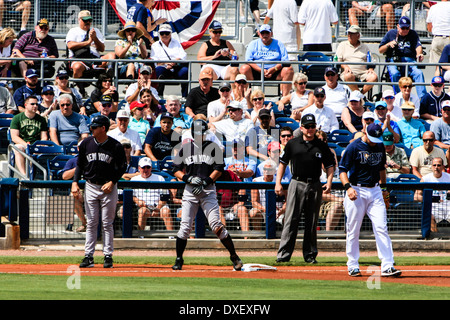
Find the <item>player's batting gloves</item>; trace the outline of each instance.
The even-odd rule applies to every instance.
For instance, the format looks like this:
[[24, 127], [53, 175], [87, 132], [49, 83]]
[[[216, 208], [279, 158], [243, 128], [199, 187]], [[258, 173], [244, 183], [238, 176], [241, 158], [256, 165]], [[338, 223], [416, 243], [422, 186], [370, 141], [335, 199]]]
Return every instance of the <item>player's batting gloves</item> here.
[[184, 176], [183, 179], [184, 181], [189, 184], [196, 185], [202, 185], [202, 179], [198, 177], [191, 176], [184, 179]]
[[192, 190], [192, 194], [197, 195], [201, 194], [201, 193], [203, 190], [203, 186], [201, 185], [195, 185]]
[[206, 177], [208, 178], [202, 180], [202, 183], [203, 187], [207, 187], [209, 185], [213, 183], [213, 181], [210, 177]]

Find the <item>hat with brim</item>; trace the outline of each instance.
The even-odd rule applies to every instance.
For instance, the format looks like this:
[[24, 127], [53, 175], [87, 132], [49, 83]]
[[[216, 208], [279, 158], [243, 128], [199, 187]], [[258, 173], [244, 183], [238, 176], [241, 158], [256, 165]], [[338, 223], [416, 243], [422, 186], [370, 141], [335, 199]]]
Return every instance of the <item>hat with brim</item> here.
[[125, 39], [126, 37], [126, 30], [131, 29], [135, 29], [136, 33], [136, 36], [134, 36], [138, 39], [143, 36], [143, 31], [137, 28], [136, 24], [132, 21], [130, 21], [126, 23], [123, 29], [118, 32], [117, 35], [121, 38]]
[[392, 133], [390, 131], [386, 130], [383, 134], [383, 143], [385, 146], [389, 146], [394, 144], [394, 137]]
[[78, 17], [79, 19], [86, 20], [93, 20], [93, 16], [92, 18], [90, 11], [86, 10], [83, 10], [79, 12]]
[[301, 125], [304, 126], [310, 124], [316, 124], [316, 120], [314, 115], [312, 114], [308, 114], [304, 116], [303, 116], [301, 120]]
[[370, 141], [373, 143], [382, 143], [383, 141], [382, 139], [383, 131], [380, 125], [379, 124], [371, 123], [367, 128], [366, 133], [369, 140]]
[[169, 25], [171, 24], [166, 23], [159, 25], [159, 33], [164, 32], [168, 32], [172, 33], [172, 31], [173, 31], [171, 26]]
[[151, 159], [147, 157], [144, 157], [140, 159], [138, 163], [138, 166], [142, 168], [146, 166], [152, 167], [152, 161]]
[[347, 31], [347, 33], [359, 33], [361, 32], [361, 28], [357, 25], [352, 25], [352, 27], [351, 25]]
[[42, 27], [43, 26], [49, 26], [49, 23], [47, 19], [45, 18], [43, 18], [39, 20], [37, 24], [37, 25]]

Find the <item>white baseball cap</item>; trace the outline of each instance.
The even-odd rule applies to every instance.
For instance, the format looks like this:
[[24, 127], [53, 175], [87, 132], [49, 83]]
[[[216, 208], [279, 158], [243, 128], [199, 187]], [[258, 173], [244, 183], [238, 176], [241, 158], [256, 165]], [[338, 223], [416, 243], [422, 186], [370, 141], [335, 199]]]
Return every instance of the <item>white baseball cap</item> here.
[[350, 95], [349, 101], [360, 101], [364, 96], [360, 91], [356, 90], [354, 91], [352, 91]]
[[120, 109], [117, 113], [116, 118], [130, 118], [130, 113], [126, 110], [124, 109]]
[[151, 159], [147, 157], [144, 157], [140, 159], [138, 163], [138, 166], [142, 168], [143, 167], [148, 166], [152, 167], [152, 161]]
[[369, 111], [365, 111], [367, 112], [364, 112], [362, 118], [363, 120], [368, 119], [373, 119], [375, 120], [376, 118], [373, 112]]

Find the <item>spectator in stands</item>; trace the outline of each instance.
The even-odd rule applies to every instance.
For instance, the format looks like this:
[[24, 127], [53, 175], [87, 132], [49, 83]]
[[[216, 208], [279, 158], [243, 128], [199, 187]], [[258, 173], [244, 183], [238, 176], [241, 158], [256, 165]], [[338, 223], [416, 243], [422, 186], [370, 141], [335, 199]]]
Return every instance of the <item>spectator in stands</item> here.
[[387, 178], [395, 178], [402, 174], [409, 174], [411, 171], [411, 166], [409, 162], [408, 157], [404, 149], [395, 145], [394, 136], [391, 132], [387, 131], [383, 131], [383, 143], [385, 147], [386, 155], [386, 172]]
[[348, 10], [349, 20], [349, 24], [359, 26], [358, 18], [367, 19], [372, 16], [383, 17], [385, 18], [387, 30], [394, 29], [395, 25], [395, 17], [393, 5], [390, 3], [384, 3], [381, 5], [374, 5], [373, 2], [367, 1], [352, 1], [352, 7]]
[[24, 103], [25, 99], [29, 96], [33, 96], [37, 98], [39, 103], [41, 102], [41, 98], [40, 94], [42, 89], [38, 80], [39, 74], [35, 69], [28, 69], [26, 73], [24, 78], [25, 84], [17, 89], [13, 94], [13, 98], [17, 107], [20, 112], [24, 111]]
[[55, 84], [53, 87], [55, 98], [58, 98], [62, 94], [67, 94], [71, 95], [74, 103], [73, 106], [73, 111], [74, 111], [83, 115], [87, 115], [86, 108], [83, 104], [83, 98], [78, 89], [69, 85], [69, 76], [66, 70], [59, 70], [56, 76], [55, 80]]
[[[162, 24], [159, 28], [159, 32], [160, 40], [152, 44], [150, 58], [154, 60], [169, 60], [175, 62], [156, 62], [156, 66], [155, 70], [157, 79], [162, 80], [168, 79], [187, 80], [188, 78], [189, 69], [187, 64], [179, 62], [187, 59], [187, 54], [178, 40], [172, 38], [172, 29], [170, 24]], [[182, 97], [187, 97], [189, 87], [188, 83], [181, 83], [181, 93]], [[157, 90], [159, 96], [163, 96], [165, 86], [164, 82], [159, 82]]]
[[163, 160], [165, 157], [172, 156], [174, 149], [181, 141], [181, 136], [177, 132], [172, 129], [173, 123], [173, 117], [170, 113], [166, 112], [166, 113], [161, 114], [160, 123], [160, 127], [155, 127], [150, 130], [147, 135], [145, 141], [144, 151], [147, 157], [148, 157], [153, 161]]
[[[446, 0], [444, 0], [434, 4], [429, 10], [426, 18], [427, 28], [428, 32], [433, 35], [433, 39], [431, 43], [430, 54], [430, 63], [438, 63], [442, 54], [443, 50], [445, 46], [450, 44], [450, 22], [448, 18], [450, 15], [450, 3]], [[436, 66], [436, 71], [439, 72], [439, 66]]]
[[[76, 229], [76, 232], [86, 232], [86, 227], [87, 223], [83, 208], [84, 198], [83, 194], [84, 190], [81, 190], [74, 198], [74, 211], [77, 216], [81, 222], [81, 226]], [[78, 155], [76, 155], [67, 161], [62, 170], [62, 180], [73, 180], [77, 164]], [[80, 137], [78, 145], [82, 140]]]
[[[255, 229], [259, 229], [265, 220], [266, 212], [266, 189], [251, 189], [251, 198], [252, 208], [249, 212], [249, 217], [253, 224]], [[264, 162], [264, 165], [262, 171], [262, 175], [253, 179], [253, 182], [276, 182], [275, 177], [277, 165], [274, 161], [269, 160]], [[284, 215], [286, 208], [286, 201], [276, 201], [276, 217], [277, 221], [283, 221]], [[284, 188], [284, 200], [287, 194], [287, 190]]]
[[[441, 71], [443, 77], [445, 81], [449, 82], [450, 80], [450, 65], [440, 65], [436, 67], [438, 68], [437, 69], [435, 75], [441, 75]], [[446, 63], [450, 63], [450, 44], [444, 47], [442, 54], [439, 60], [439, 64]], [[443, 69], [442, 70], [438, 69], [439, 68]]]
[[[431, 232], [438, 232], [437, 224], [443, 220], [450, 222], [450, 218], [448, 208], [448, 190], [433, 190], [433, 198], [437, 197], [438, 201], [433, 201], [432, 205], [431, 228]], [[422, 177], [421, 182], [432, 183], [450, 183], [450, 173], [445, 172], [444, 159], [437, 157], [433, 159], [431, 164], [432, 168], [432, 172], [427, 174]], [[415, 199], [417, 201], [423, 201], [423, 190], [416, 190]]]
[[333, 3], [328, 0], [319, 0], [315, 1], [305, 1], [300, 7], [298, 17], [299, 24], [304, 26], [302, 38], [303, 44], [303, 51], [332, 51], [332, 46], [331, 24], [338, 24], [339, 17], [338, 19], [337, 11]]
[[[270, 26], [264, 23], [259, 29], [259, 38], [250, 42], [247, 48], [244, 60], [250, 62], [240, 66], [240, 73], [245, 75], [248, 80], [261, 80], [261, 74], [263, 71], [264, 79], [272, 81], [279, 80], [291, 82], [294, 74], [294, 71], [291, 65], [278, 63], [279, 64], [268, 63], [264, 64], [264, 70], [261, 69], [263, 65], [254, 62], [261, 61], [288, 61], [289, 59], [287, 51], [283, 44], [278, 40], [272, 37], [272, 30]], [[292, 83], [284, 84], [280, 84], [280, 89], [283, 96], [288, 95], [291, 89]]]
[[246, 134], [250, 129], [254, 127], [252, 120], [243, 117], [244, 111], [242, 105], [235, 101], [233, 101], [227, 107], [229, 118], [212, 123], [209, 123], [210, 129], [216, 134], [220, 134], [224, 138], [221, 140], [232, 141], [236, 138], [240, 138], [244, 142]]
[[185, 111], [192, 119], [195, 115], [200, 113], [205, 115], [207, 118], [207, 107], [210, 102], [219, 99], [220, 97], [219, 93], [217, 88], [212, 87], [213, 83], [213, 70], [210, 68], [204, 68], [199, 75], [199, 86], [191, 89], [186, 99], [185, 106]]
[[243, 105], [245, 111], [246, 110], [251, 109], [253, 108], [253, 104], [251, 100], [251, 96], [252, 90], [250, 87], [248, 82], [246, 76], [242, 74], [238, 74], [235, 79], [234, 86], [232, 90], [231, 95], [232, 100], [238, 101], [239, 103]]
[[128, 125], [129, 128], [134, 130], [137, 131], [140, 137], [141, 143], [144, 144], [146, 135], [147, 135], [151, 127], [150, 126], [149, 122], [145, 119], [143, 118], [144, 110], [146, 106], [145, 104], [141, 103], [138, 101], [133, 101], [130, 106], [130, 115], [131, 113], [130, 121]]
[[[158, 217], [162, 218], [167, 230], [173, 230], [173, 220], [169, 210], [163, 208], [166, 204], [166, 202], [160, 200], [160, 195], [168, 191], [167, 190], [157, 189], [146, 189], [138, 188], [133, 190], [133, 200], [138, 208], [138, 230], [145, 230], [147, 219], [150, 217]], [[142, 157], [139, 161], [138, 167], [140, 174], [130, 179], [130, 181], [141, 181], [164, 182], [165, 180], [162, 176], [152, 173], [152, 160], [146, 157]], [[123, 206], [119, 211], [119, 217], [122, 218], [123, 210]]]
[[109, 95], [112, 99], [112, 107], [111, 112], [118, 112], [119, 95], [117, 89], [113, 84], [113, 79], [106, 74], [101, 74], [98, 79], [96, 84], [96, 88], [91, 92], [90, 97], [90, 102], [94, 107], [99, 112], [102, 104], [101, 100], [102, 96]]
[[[12, 60], [1, 60], [1, 58], [6, 57], [12, 57], [12, 44], [16, 38], [13, 28], [5, 28], [0, 30], [0, 77], [7, 77], [10, 70], [12, 66]], [[2, 0], [0, 0], [0, 12], [1, 10], [1, 4]], [[0, 25], [1, 27], [1, 22]]]
[[324, 103], [325, 106], [331, 108], [334, 112], [339, 121], [342, 111], [348, 104], [348, 100], [350, 96], [351, 92], [350, 88], [346, 85], [338, 82], [339, 77], [338, 70], [334, 67], [327, 67], [324, 73], [324, 77], [326, 84], [322, 87], [325, 89], [326, 99]]
[[[388, 31], [379, 44], [379, 53], [386, 55], [387, 62], [408, 62], [412, 63], [408, 67], [408, 73], [416, 83], [424, 83], [424, 74], [417, 66], [417, 62], [422, 62], [424, 58], [423, 52], [423, 48], [418, 35], [414, 30], [410, 29], [411, 23], [410, 19], [404, 15], [399, 21], [396, 28]], [[401, 73], [396, 65], [388, 65], [387, 68], [392, 82], [397, 82], [401, 77]], [[421, 85], [416, 87], [417, 94], [419, 98], [426, 94], [426, 90], [425, 86]], [[394, 86], [394, 91], [398, 92], [398, 87]]]
[[306, 86], [308, 81], [308, 77], [302, 73], [299, 72], [295, 73], [292, 81], [295, 91], [294, 91], [283, 97], [277, 102], [278, 108], [279, 111], [283, 111], [286, 105], [290, 105], [291, 115], [289, 116], [298, 121], [302, 120], [301, 119], [301, 115], [303, 110], [310, 106], [314, 103], [314, 97], [313, 90], [307, 89]]
[[414, 110], [414, 106], [412, 102], [407, 101], [401, 106], [403, 117], [400, 121], [397, 122], [401, 133], [402, 139], [403, 144], [408, 148], [412, 149], [417, 147], [423, 145], [422, 137], [426, 130], [424, 124], [419, 120], [412, 117]]
[[387, 107], [387, 114], [390, 115], [391, 120], [396, 121], [400, 120], [401, 118], [402, 117], [399, 118], [393, 113], [394, 109], [395, 94], [393, 90], [388, 89], [388, 90], [383, 91], [381, 101], [383, 101], [386, 103]]
[[220, 98], [209, 103], [207, 109], [207, 120], [211, 123], [225, 119], [228, 117], [227, 111], [227, 107], [232, 100], [231, 93], [232, 88], [230, 82], [221, 82], [219, 86], [219, 92]]
[[[375, 66], [367, 65], [355, 65], [353, 64], [347, 65], [346, 62], [367, 62], [367, 55], [370, 50], [368, 46], [360, 41], [360, 27], [356, 25], [352, 25], [347, 31], [348, 40], [339, 43], [336, 54], [343, 70], [340, 76], [341, 80], [345, 82], [353, 82], [357, 81], [366, 82], [378, 82], [378, 76], [374, 70]], [[365, 95], [374, 85], [364, 85], [360, 92]], [[350, 89], [354, 91], [359, 89], [357, 84], [349, 84]]]
[[[120, 59], [140, 60], [147, 58], [148, 54], [145, 42], [142, 38], [143, 34], [142, 30], [138, 29], [133, 21], [129, 21], [125, 24], [124, 28], [117, 33], [120, 39], [117, 40], [115, 44], [115, 56]], [[141, 63], [133, 61], [128, 63], [122, 62], [118, 62], [119, 74], [119, 78], [134, 79], [138, 71], [142, 65]]]
[[450, 143], [450, 100], [445, 100], [442, 104], [442, 117], [436, 120], [431, 123], [430, 131], [434, 133], [436, 139], [434, 143], [436, 146], [446, 151], [447, 158], [449, 157]]
[[140, 156], [142, 149], [142, 144], [138, 132], [132, 129], [128, 128], [128, 126], [130, 119], [130, 113], [126, 110], [122, 109], [118, 111], [116, 116], [117, 124], [118, 124], [116, 128], [107, 132], [107, 135], [119, 141], [125, 138], [130, 140], [132, 148], [131, 155], [136, 156]]
[[[81, 10], [78, 15], [78, 21], [79, 25], [69, 30], [66, 36], [66, 43], [69, 55], [67, 56], [70, 58], [80, 59], [82, 61], [74, 61], [69, 64], [73, 72], [73, 78], [82, 78], [84, 72], [97, 67], [95, 62], [84, 62], [82, 58], [99, 58], [102, 56], [99, 54], [105, 50], [104, 37], [100, 30], [92, 26], [93, 18], [88, 10]], [[83, 83], [77, 82], [81, 94], [85, 96], [85, 87]]]
[[[212, 141], [218, 145], [222, 151], [223, 151], [225, 147], [223, 144], [222, 140], [218, 140], [220, 139], [210, 130], [208, 130], [206, 134], [205, 141]], [[183, 133], [181, 138], [182, 144], [186, 143], [186, 142], [194, 140], [193, 136], [192, 135], [192, 130], [183, 130]], [[207, 117], [202, 114], [197, 114], [192, 120], [192, 122], [196, 120], [200, 120], [207, 121], [206, 118]]]
[[[168, 113], [172, 115], [173, 121], [172, 129], [176, 131], [181, 134], [185, 130], [190, 128], [193, 120], [193, 118], [189, 117], [185, 112], [181, 111], [181, 103], [178, 97], [174, 95], [169, 95], [171, 96], [167, 96], [165, 106]], [[159, 127], [160, 125], [161, 115], [159, 115], [155, 122], [154, 127]]]
[[83, 139], [89, 136], [90, 132], [84, 117], [78, 113], [74, 112], [72, 108], [73, 102], [71, 95], [67, 94], [62, 94], [58, 99], [59, 109], [51, 113], [48, 120], [50, 139], [55, 143], [59, 145], [66, 145], [78, 140], [80, 137]]
[[269, 159], [268, 151], [268, 147], [271, 142], [274, 141], [278, 143], [279, 139], [279, 130], [272, 126], [271, 127], [271, 122], [272, 116], [271, 111], [267, 109], [261, 109], [258, 115], [259, 121], [259, 125], [256, 125], [248, 130], [245, 137], [245, 144], [247, 153], [250, 158], [256, 161], [263, 161]]
[[160, 105], [158, 101], [153, 95], [151, 90], [146, 88], [144, 88], [140, 91], [139, 96], [139, 98], [140, 102], [145, 104], [146, 106], [144, 110], [144, 118], [149, 122], [151, 127], [153, 127], [158, 116], [164, 111], [162, 106]]
[[375, 103], [375, 112], [376, 118], [374, 122], [378, 124], [382, 127], [383, 132], [388, 131], [393, 134], [395, 144], [399, 142], [401, 138], [401, 133], [398, 125], [396, 121], [392, 120], [390, 114], [388, 114], [387, 109], [387, 105], [385, 101], [379, 101]]
[[[139, 0], [131, 6], [128, 10], [126, 20], [129, 21], [133, 21], [138, 29], [143, 33], [143, 39], [148, 49], [150, 49], [152, 44], [155, 42], [152, 32], [157, 28], [157, 26], [167, 21], [167, 18], [160, 18], [154, 21], [151, 11], [155, 1], [153, 0]], [[150, 25], [147, 23], [150, 22]]]
[[239, 67], [229, 64], [214, 64], [212, 61], [231, 61], [233, 55], [239, 58], [237, 53], [230, 41], [220, 38], [223, 31], [222, 25], [218, 20], [213, 20], [209, 27], [209, 31], [210, 39], [202, 44], [197, 54], [197, 60], [211, 61], [208, 63], [203, 65], [202, 69], [208, 67], [212, 68], [214, 70], [213, 77], [214, 80], [220, 79], [225, 80], [234, 80], [239, 72]]
[[281, 151], [283, 151], [288, 141], [292, 139], [294, 137], [292, 128], [285, 126], [286, 127], [282, 127], [280, 131], [280, 137]]
[[120, 140], [120, 142], [124, 148], [126, 158], [127, 166], [125, 172], [122, 176], [121, 179], [125, 180], [129, 180], [135, 176], [140, 174], [138, 170], [138, 166], [134, 165], [132, 161], [132, 157], [131, 152], [132, 154], [132, 148], [131, 141], [125, 138]]
[[420, 115], [420, 118], [425, 120], [431, 123], [436, 120], [440, 119], [442, 116], [442, 105], [445, 100], [450, 100], [450, 96], [444, 90], [444, 79], [440, 76], [436, 76], [432, 78], [431, 85], [432, 90], [422, 97], [420, 103], [420, 107], [419, 111]]
[[336, 116], [332, 109], [326, 106], [324, 101], [329, 98], [326, 95], [326, 90], [322, 87], [317, 87], [314, 91], [314, 104], [306, 109], [302, 112], [302, 117], [308, 114], [314, 114], [318, 128], [328, 134], [335, 130], [339, 129], [339, 124]]
[[[54, 38], [48, 34], [49, 32], [49, 24], [47, 19], [40, 19], [34, 30], [24, 34], [24, 35], [17, 40], [13, 50], [15, 57], [26, 58], [42, 58], [46, 57], [51, 58], [58, 58], [59, 54], [56, 42]], [[40, 70], [41, 61], [23, 60], [18, 63], [21, 76], [25, 76], [26, 72], [29, 68]], [[44, 62], [44, 77], [51, 77], [55, 74], [54, 62]]]
[[24, 1], [18, 0], [20, 1], [10, 1], [0, 0], [0, 28], [3, 28], [4, 13], [10, 11], [22, 11], [21, 22], [19, 37], [26, 33], [26, 29], [30, 14], [32, 6], [31, 1], [26, 0]]
[[[26, 152], [28, 144], [32, 144], [39, 140], [48, 140], [48, 133], [47, 120], [43, 117], [37, 114], [38, 106], [38, 99], [34, 96], [29, 95], [24, 102], [24, 111], [14, 116], [10, 125], [10, 134], [12, 143], [23, 152]], [[14, 149], [16, 166], [23, 175], [26, 175], [25, 158], [18, 152]]]
[[238, 175], [241, 180], [245, 182], [251, 182], [253, 177], [256, 172], [256, 162], [250, 158], [245, 156], [245, 144], [243, 140], [237, 138], [232, 141], [232, 156], [224, 158], [225, 165], [225, 169], [233, 172]]
[[[267, 149], [268, 159], [260, 163], [257, 167], [255, 175], [257, 177], [259, 177], [263, 175], [263, 169], [265, 165], [269, 162], [273, 162], [278, 165], [281, 151], [281, 145], [278, 141], [273, 141], [268, 144]], [[281, 182], [288, 182], [292, 179], [292, 175], [289, 167], [287, 167]], [[274, 175], [274, 179], [276, 179], [276, 176], [277, 172], [275, 172]]]
[[412, 93], [413, 83], [411, 78], [407, 77], [402, 77], [399, 81], [400, 92], [395, 95], [394, 103], [394, 107], [392, 111], [393, 115], [400, 120], [402, 117], [402, 111], [401, 106], [406, 102], [412, 102], [415, 108], [413, 115], [414, 118], [419, 118], [420, 102], [420, 98], [416, 94]]
[[100, 111], [95, 113], [90, 116], [90, 120], [92, 120], [95, 116], [99, 115], [103, 115], [107, 117], [110, 121], [110, 126], [109, 130], [113, 130], [117, 127], [116, 118], [116, 112], [112, 112], [113, 101], [111, 96], [109, 95], [102, 95], [100, 99], [101, 104], [100, 107]]
[[[268, 10], [264, 20], [264, 24], [268, 24], [271, 18], [273, 21], [274, 38], [282, 42], [286, 48], [288, 52], [295, 52], [300, 50], [301, 34], [298, 19], [298, 8], [295, 0], [279, 0]], [[297, 54], [290, 54], [290, 60], [297, 60]]]
[[341, 119], [348, 131], [355, 133], [359, 131], [362, 131], [363, 127], [363, 123], [362, 118], [363, 114], [366, 110], [364, 105], [363, 94], [358, 90], [354, 90], [356, 91], [352, 91], [349, 99], [349, 103], [347, 107], [342, 110]]
[[260, 89], [257, 89], [252, 91], [251, 95], [251, 99], [253, 106], [253, 108], [250, 114], [250, 118], [253, 122], [254, 126], [259, 126], [260, 124], [259, 115], [260, 111], [264, 110], [265, 109], [270, 111], [271, 118], [270, 119], [270, 126], [275, 126], [275, 117], [274, 113], [272, 109], [272, 102], [265, 103], [265, 96], [264, 92]]
[[435, 139], [435, 134], [431, 131], [426, 131], [423, 135], [423, 145], [413, 149], [409, 159], [411, 166], [412, 170], [412, 174], [416, 175], [420, 179], [425, 175], [432, 172], [432, 160], [437, 157], [444, 159], [444, 166], [448, 166], [448, 162], [444, 151], [440, 148], [434, 147]]
[[10, 92], [6, 87], [2, 86], [0, 86], [0, 114], [14, 114], [18, 113], [18, 110], [14, 100], [13, 97]]
[[55, 95], [53, 86], [47, 85], [42, 89], [41, 94], [41, 102], [39, 105], [38, 113], [42, 116], [48, 119], [49, 114], [53, 111], [57, 110], [58, 106], [58, 102], [56, 98], [55, 100]]
[[125, 94], [125, 98], [127, 102], [127, 108], [134, 101], [139, 100], [139, 95], [141, 90], [145, 89], [149, 89], [156, 100], [160, 100], [157, 90], [153, 87], [151, 81], [152, 69], [149, 65], [145, 65], [141, 67], [137, 81], [130, 84], [127, 89]]

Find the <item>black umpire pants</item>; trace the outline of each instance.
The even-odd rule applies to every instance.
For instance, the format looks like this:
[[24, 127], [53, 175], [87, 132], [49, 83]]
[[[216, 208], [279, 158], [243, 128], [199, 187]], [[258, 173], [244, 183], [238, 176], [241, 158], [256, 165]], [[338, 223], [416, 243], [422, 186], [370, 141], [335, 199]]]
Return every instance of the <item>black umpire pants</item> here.
[[316, 257], [318, 253], [317, 244], [317, 224], [322, 198], [322, 185], [320, 181], [312, 183], [307, 183], [292, 179], [288, 188], [286, 208], [284, 221], [277, 258], [288, 261], [291, 257], [295, 246], [301, 214], [304, 214], [305, 222], [303, 245], [303, 256], [305, 260]]

